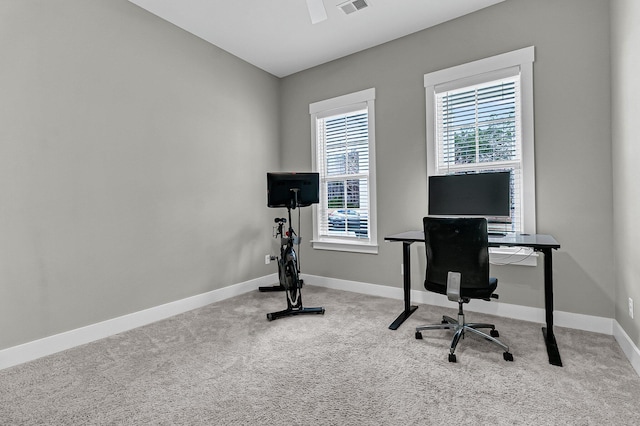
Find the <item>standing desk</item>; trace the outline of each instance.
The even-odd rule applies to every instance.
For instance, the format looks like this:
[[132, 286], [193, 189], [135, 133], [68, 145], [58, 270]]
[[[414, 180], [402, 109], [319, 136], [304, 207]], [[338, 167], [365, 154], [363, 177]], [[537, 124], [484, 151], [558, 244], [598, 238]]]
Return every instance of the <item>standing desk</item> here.
[[[553, 283], [552, 260], [552, 249], [560, 249], [560, 245], [552, 235], [536, 234], [509, 234], [504, 236], [489, 236], [489, 247], [507, 246], [512, 247], [527, 247], [544, 254], [544, 273], [545, 307], [546, 327], [542, 327], [542, 333], [546, 346], [550, 364], [562, 367], [562, 363], [553, 329]], [[418, 306], [412, 306], [410, 298], [411, 287], [410, 266], [410, 245], [415, 242], [425, 242], [424, 231], [408, 231], [385, 237], [386, 241], [403, 242], [403, 274], [404, 310], [388, 328], [395, 330], [416, 310]]]

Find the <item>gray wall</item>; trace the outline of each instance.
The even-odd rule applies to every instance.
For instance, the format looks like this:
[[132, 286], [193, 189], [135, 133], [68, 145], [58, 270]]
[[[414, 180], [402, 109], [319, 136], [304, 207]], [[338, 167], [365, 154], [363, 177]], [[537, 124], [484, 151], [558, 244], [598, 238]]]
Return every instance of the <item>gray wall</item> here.
[[[303, 245], [304, 273], [400, 287], [400, 246], [382, 241], [382, 236], [418, 227], [426, 209], [425, 103], [422, 77], [425, 73], [527, 46], [537, 47], [534, 68], [538, 232], [554, 234], [563, 245], [555, 255], [556, 309], [618, 319], [637, 346], [640, 342], [638, 320], [628, 318], [626, 305], [629, 295], [639, 303], [637, 230], [638, 194], [638, 151], [633, 132], [638, 109], [634, 72], [638, 66], [638, 6], [633, 0], [614, 0], [611, 41], [608, 0], [511, 0], [445, 24], [279, 80], [123, 0], [0, 0], [0, 319], [0, 349], [272, 273], [259, 259], [274, 249], [269, 231], [274, 213], [264, 206], [264, 172], [277, 169], [310, 169], [311, 148], [308, 103], [371, 87], [376, 87], [378, 199], [380, 254], [370, 255], [315, 251]], [[501, 301], [542, 308], [542, 267], [494, 267], [500, 282]], [[420, 288], [424, 269], [424, 250], [414, 244], [414, 288]], [[303, 238], [311, 235], [309, 208], [303, 212]], [[613, 112], [613, 171], [611, 153], [611, 108]]]
[[[305, 169], [311, 168], [309, 103], [371, 87], [376, 87], [376, 140], [378, 199], [378, 233], [381, 247], [378, 255], [352, 254], [317, 250], [307, 257], [303, 273], [401, 287], [401, 247], [396, 243], [384, 243], [381, 237], [408, 229], [420, 229], [426, 207], [425, 97], [422, 78], [425, 73], [533, 45], [537, 51], [534, 65], [537, 232], [554, 234], [563, 247], [554, 255], [555, 306], [558, 310], [612, 318], [614, 314], [615, 283], [613, 272], [611, 130], [610, 110], [609, 3], [603, 0], [508, 0], [502, 3], [447, 23], [285, 78], [282, 83], [284, 168]], [[500, 280], [501, 302], [543, 308], [542, 261], [537, 267], [510, 266], [493, 268], [493, 272]], [[413, 287], [421, 290], [424, 273], [424, 248], [413, 245]], [[309, 218], [305, 235], [312, 235]]]
[[[638, 220], [640, 216], [640, 171], [638, 167], [640, 163], [640, 147], [637, 122], [640, 115], [640, 81], [637, 76], [640, 65], [640, 3], [636, 0], [613, 0], [612, 5], [611, 21], [612, 33], [612, 107], [613, 183], [614, 203], [615, 267], [617, 274], [616, 318], [634, 342], [636, 346], [640, 346], [640, 248], [640, 224]], [[634, 320], [628, 315], [628, 297], [634, 299]]]
[[271, 249], [270, 218], [266, 203], [265, 171], [279, 168], [279, 80], [123, 0], [0, 0], [0, 325], [0, 349], [273, 273], [261, 260]]

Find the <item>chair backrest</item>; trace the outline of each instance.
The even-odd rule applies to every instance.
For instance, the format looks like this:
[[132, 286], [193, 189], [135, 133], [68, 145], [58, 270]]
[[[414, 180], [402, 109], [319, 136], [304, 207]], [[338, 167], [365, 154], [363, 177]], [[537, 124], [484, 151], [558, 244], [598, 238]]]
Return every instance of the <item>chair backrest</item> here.
[[425, 217], [423, 221], [426, 245], [427, 265], [425, 286], [429, 283], [446, 286], [448, 271], [461, 272], [460, 289], [480, 289], [489, 287], [489, 262], [487, 222], [485, 218], [457, 218]]

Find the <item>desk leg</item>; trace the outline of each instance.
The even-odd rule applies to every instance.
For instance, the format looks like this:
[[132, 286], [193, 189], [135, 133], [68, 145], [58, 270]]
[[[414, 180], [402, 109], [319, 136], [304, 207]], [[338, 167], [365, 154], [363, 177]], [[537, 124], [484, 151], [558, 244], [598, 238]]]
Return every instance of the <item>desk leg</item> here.
[[544, 255], [544, 275], [546, 327], [542, 327], [542, 331], [546, 346], [550, 364], [558, 366], [562, 366], [562, 363], [557, 344], [553, 329], [553, 311], [554, 307], [553, 298], [553, 280], [552, 257], [552, 248], [546, 248], [541, 250]]
[[398, 329], [401, 324], [419, 307], [415, 306], [411, 306], [410, 295], [411, 288], [410, 265], [410, 248], [411, 242], [403, 242], [403, 280], [404, 302], [404, 310], [389, 327], [389, 329], [394, 330]]

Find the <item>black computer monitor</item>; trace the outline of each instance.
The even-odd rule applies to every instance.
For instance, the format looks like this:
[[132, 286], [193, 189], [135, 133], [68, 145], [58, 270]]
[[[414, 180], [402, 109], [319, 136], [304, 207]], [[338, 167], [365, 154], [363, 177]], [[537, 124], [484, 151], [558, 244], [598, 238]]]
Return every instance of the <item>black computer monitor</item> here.
[[507, 171], [494, 172], [459, 174], [429, 176], [429, 202], [428, 207], [429, 215], [444, 216], [479, 216], [497, 219], [504, 221], [509, 219], [511, 215], [510, 178], [511, 173]]
[[269, 172], [267, 175], [267, 203], [268, 207], [287, 207], [292, 208], [310, 206], [308, 205], [319, 203], [319, 173], [304, 172], [300, 173], [296, 172]]

